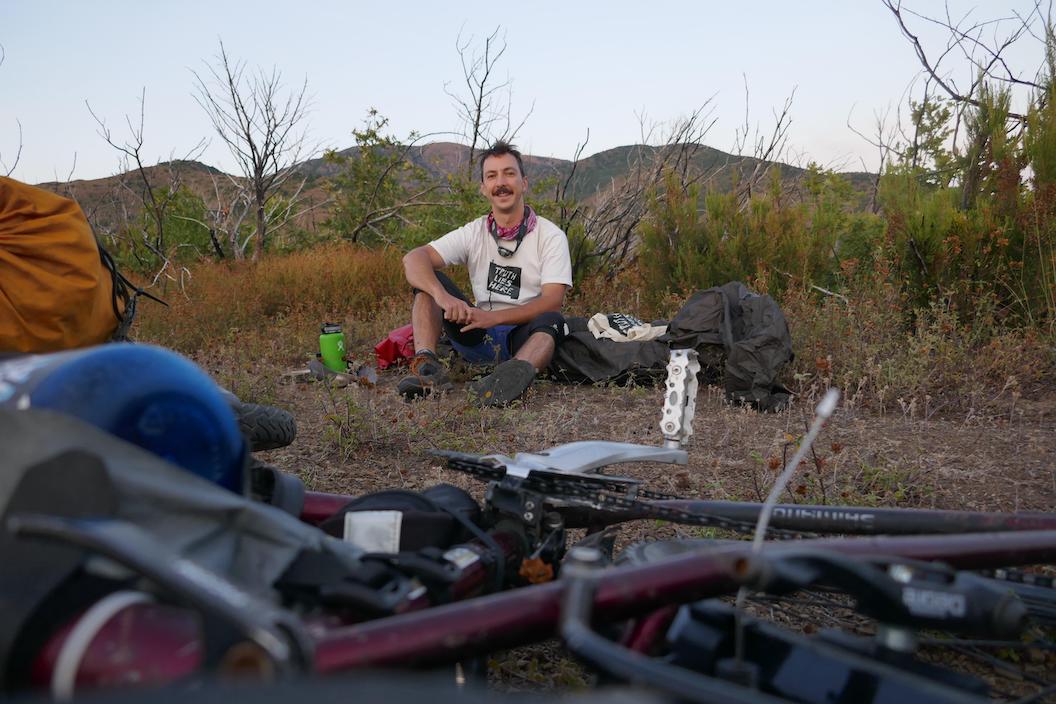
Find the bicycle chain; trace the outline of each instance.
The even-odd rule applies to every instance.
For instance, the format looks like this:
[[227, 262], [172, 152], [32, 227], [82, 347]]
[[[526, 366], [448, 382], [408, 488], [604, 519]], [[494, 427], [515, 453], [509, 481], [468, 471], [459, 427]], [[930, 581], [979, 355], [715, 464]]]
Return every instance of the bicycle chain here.
[[[728, 530], [739, 533], [752, 534], [756, 528], [755, 522], [742, 521], [709, 514], [684, 511], [660, 506], [641, 500], [681, 500], [679, 496], [642, 489], [637, 486], [607, 480], [603, 477], [593, 478], [538, 474], [532, 474], [521, 480], [521, 487], [557, 500], [583, 500], [600, 509], [609, 509], [636, 514], [634, 518], [664, 520], [679, 524]], [[486, 463], [476, 456], [444, 451], [434, 453], [446, 458], [449, 468], [483, 481], [501, 481], [507, 477], [505, 467]], [[778, 539], [795, 539], [809, 534], [802, 531], [768, 528], [767, 535]]]

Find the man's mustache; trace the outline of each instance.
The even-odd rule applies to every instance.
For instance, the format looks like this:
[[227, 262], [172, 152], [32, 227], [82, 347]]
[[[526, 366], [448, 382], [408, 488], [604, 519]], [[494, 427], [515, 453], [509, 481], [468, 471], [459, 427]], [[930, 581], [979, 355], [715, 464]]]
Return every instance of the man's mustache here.
[[502, 195], [511, 194], [514, 192], [507, 187], [503, 186], [497, 188], [492, 191], [493, 196], [497, 196]]

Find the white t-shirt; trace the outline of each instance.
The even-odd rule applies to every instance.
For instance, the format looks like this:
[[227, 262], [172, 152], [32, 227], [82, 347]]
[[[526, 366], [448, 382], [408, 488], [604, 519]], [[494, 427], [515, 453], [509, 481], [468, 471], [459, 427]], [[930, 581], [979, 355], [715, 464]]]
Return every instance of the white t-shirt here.
[[[538, 216], [536, 227], [526, 234], [515, 254], [509, 258], [500, 256], [495, 238], [487, 231], [487, 217], [483, 216], [431, 242], [430, 246], [438, 253], [447, 265], [465, 264], [469, 272], [476, 305], [484, 310], [500, 310], [523, 304], [541, 295], [543, 284], [557, 283], [572, 287], [572, 272], [567, 236], [554, 223]], [[501, 240], [503, 247], [512, 250], [517, 245], [515, 240]]]

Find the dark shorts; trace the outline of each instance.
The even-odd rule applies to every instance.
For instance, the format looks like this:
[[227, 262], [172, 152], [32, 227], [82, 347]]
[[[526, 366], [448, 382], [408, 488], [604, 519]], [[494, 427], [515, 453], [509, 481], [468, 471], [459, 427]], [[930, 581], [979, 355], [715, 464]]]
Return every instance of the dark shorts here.
[[[501, 325], [486, 329], [478, 329], [462, 332], [458, 324], [443, 319], [443, 328], [453, 347], [466, 361], [474, 363], [487, 363], [504, 361], [514, 356], [533, 333], [542, 332], [553, 337], [555, 344], [559, 344], [567, 333], [567, 328], [563, 315], [556, 312], [547, 312], [539, 315], [530, 322], [514, 326], [510, 325]], [[472, 305], [469, 300], [447, 275], [439, 271], [435, 274], [448, 293]], [[415, 289], [415, 293], [421, 292]]]

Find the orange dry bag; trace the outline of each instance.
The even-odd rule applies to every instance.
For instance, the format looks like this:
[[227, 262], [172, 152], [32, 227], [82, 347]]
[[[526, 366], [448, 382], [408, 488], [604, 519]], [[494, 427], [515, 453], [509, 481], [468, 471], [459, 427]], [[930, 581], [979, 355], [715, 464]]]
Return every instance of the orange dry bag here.
[[99, 246], [81, 209], [73, 200], [0, 176], [0, 352], [43, 352], [83, 347], [108, 341], [118, 327], [123, 310], [115, 302], [113, 277], [101, 261]]

